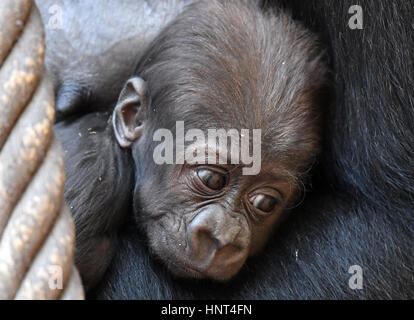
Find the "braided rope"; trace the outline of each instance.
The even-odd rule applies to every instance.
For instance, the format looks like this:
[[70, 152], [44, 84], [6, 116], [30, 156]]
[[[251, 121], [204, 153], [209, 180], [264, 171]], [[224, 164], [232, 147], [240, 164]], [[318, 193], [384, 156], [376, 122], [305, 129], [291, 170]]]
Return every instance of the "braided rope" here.
[[1, 0], [0, 5], [0, 299], [83, 299], [84, 295], [79, 275], [73, 264], [74, 246], [74, 227], [70, 213], [63, 200], [65, 176], [62, 151], [53, 133], [54, 111], [54, 99], [52, 85], [43, 73], [44, 51], [44, 32], [39, 13], [32, 0]]

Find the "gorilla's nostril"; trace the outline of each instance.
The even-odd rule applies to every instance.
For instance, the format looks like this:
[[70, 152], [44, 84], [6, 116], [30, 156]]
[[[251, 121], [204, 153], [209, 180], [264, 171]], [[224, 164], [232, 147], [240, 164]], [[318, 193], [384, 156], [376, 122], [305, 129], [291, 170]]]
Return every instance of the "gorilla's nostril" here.
[[247, 247], [240, 243], [239, 239], [242, 228], [236, 227], [227, 229], [227, 232], [220, 232], [216, 235], [205, 226], [197, 226], [190, 231], [192, 235], [190, 243], [191, 252], [190, 255], [192, 262], [196, 263], [199, 268], [209, 274], [213, 275], [213, 278], [222, 279], [228, 278], [227, 274], [230, 276], [234, 275], [240, 268], [247, 256]]
[[211, 232], [203, 228], [198, 228], [195, 230], [193, 230], [190, 245], [192, 252], [193, 257], [200, 259], [206, 259], [213, 254], [217, 247], [217, 240], [212, 236]]
[[241, 247], [237, 245], [229, 244], [216, 251], [213, 257], [209, 262], [208, 266], [206, 270], [206, 274], [211, 278], [215, 279], [219, 281], [226, 281], [232, 278], [240, 270], [248, 256], [248, 251], [246, 247]]
[[218, 232], [215, 238], [217, 246], [220, 249], [230, 245], [234, 245], [238, 242], [238, 238], [242, 230], [242, 228], [238, 225], [228, 226], [225, 230], [222, 230]]
[[187, 230], [188, 247], [186, 252], [188, 261], [207, 277], [223, 281], [228, 280], [238, 272], [244, 263], [248, 255], [250, 240], [250, 231], [246, 222], [242, 219], [237, 219], [229, 215], [219, 207], [214, 207], [214, 210], [206, 210], [199, 213], [190, 223]]
[[244, 258], [246, 252], [245, 252], [244, 248], [234, 245], [229, 244], [223, 247], [215, 253], [214, 260], [215, 263], [219, 263], [220, 264], [224, 267], [225, 266], [229, 266], [237, 263]]
[[214, 234], [204, 227], [200, 227], [192, 230], [192, 235], [190, 243], [191, 252], [190, 254], [190, 258], [197, 268], [210, 277], [222, 281], [230, 279], [240, 269], [247, 257], [247, 247], [242, 245], [238, 240], [240, 232], [240, 228], [238, 230], [228, 230], [231, 232], [225, 233], [221, 233], [216, 237]]

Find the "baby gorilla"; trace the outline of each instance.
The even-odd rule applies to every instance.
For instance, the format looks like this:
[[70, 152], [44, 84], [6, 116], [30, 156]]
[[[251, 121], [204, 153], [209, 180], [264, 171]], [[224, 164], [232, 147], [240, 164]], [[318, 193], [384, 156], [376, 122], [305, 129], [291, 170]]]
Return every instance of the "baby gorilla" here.
[[[301, 181], [315, 159], [319, 142], [319, 106], [326, 70], [318, 52], [314, 37], [284, 14], [262, 13], [257, 5], [250, 1], [202, 1], [192, 5], [161, 33], [142, 58], [136, 70], [137, 77], [130, 79], [124, 87], [113, 115], [114, 131], [120, 146], [131, 148], [137, 172], [137, 182], [134, 192], [134, 210], [138, 224], [148, 237], [150, 249], [177, 275], [187, 277], [210, 278], [222, 281], [230, 279], [241, 269], [247, 257], [257, 252], [263, 245], [276, 224], [297, 198]], [[176, 164], [158, 164], [153, 160], [158, 142], [154, 142], [154, 134], [160, 127], [176, 132], [177, 121], [183, 121], [187, 128], [196, 128], [207, 135], [208, 129], [236, 129], [238, 133], [243, 129], [261, 129], [261, 171], [255, 176], [242, 175], [243, 164], [236, 165], [224, 160], [216, 164], [191, 163], [177, 164], [180, 155], [176, 154]], [[201, 144], [210, 151], [213, 145], [189, 139], [192, 145], [186, 142], [186, 148]], [[169, 146], [164, 145], [166, 154]]]
[[[300, 188], [318, 152], [320, 139], [320, 107], [324, 100], [327, 70], [314, 36], [283, 13], [263, 12], [254, 1], [208, 1], [191, 4], [158, 35], [143, 55], [135, 71], [136, 76], [128, 80], [122, 91], [110, 121], [94, 127], [97, 118], [90, 114], [72, 122], [59, 123], [56, 127], [67, 153], [68, 180], [65, 195], [74, 215], [77, 228], [77, 262], [87, 286], [102, 275], [114, 250], [118, 229], [128, 209], [130, 183], [135, 179], [132, 202], [135, 221], [147, 237], [151, 251], [175, 274], [182, 277], [214, 279], [220, 281], [229, 280], [240, 270], [248, 256], [255, 254], [264, 244], [275, 227], [287, 214], [287, 209], [293, 206], [301, 192]], [[228, 154], [224, 152], [225, 162], [200, 161], [196, 163], [182, 160], [182, 150], [175, 150], [175, 162], [161, 164], [153, 158], [161, 143], [154, 137], [161, 128], [176, 133], [179, 122], [205, 136], [211, 128], [241, 133], [245, 130], [261, 129], [260, 172], [254, 175], [243, 175], [246, 164], [233, 162]], [[212, 151], [215, 159], [221, 157], [228, 142], [218, 144], [191, 138], [185, 140], [185, 149], [194, 147]], [[73, 140], [73, 130], [86, 132], [87, 128], [97, 134]], [[102, 170], [97, 175], [105, 181], [91, 177], [90, 170]], [[135, 165], [135, 172], [128, 169], [131, 154]], [[164, 140], [163, 156], [167, 156], [169, 146]]]

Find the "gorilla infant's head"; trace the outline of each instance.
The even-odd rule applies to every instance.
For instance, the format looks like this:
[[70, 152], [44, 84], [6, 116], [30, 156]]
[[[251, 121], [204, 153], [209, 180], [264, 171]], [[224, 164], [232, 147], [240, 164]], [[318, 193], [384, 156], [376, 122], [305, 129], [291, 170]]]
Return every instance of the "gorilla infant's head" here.
[[[283, 13], [263, 13], [258, 6], [250, 1], [202, 1], [191, 6], [160, 34], [140, 61], [136, 70], [137, 77], [131, 78], [124, 87], [113, 115], [114, 132], [120, 145], [131, 148], [137, 174], [134, 195], [134, 208], [137, 221], [148, 237], [151, 250], [177, 275], [187, 277], [210, 278], [222, 281], [230, 279], [239, 271], [247, 258], [261, 248], [276, 225], [298, 198], [301, 182], [312, 164], [318, 151], [320, 136], [319, 124], [321, 99], [326, 80], [326, 70], [314, 37]], [[221, 129], [231, 137], [215, 150], [216, 138], [209, 140], [209, 129]], [[166, 159], [174, 153], [174, 163], [161, 163], [159, 158]], [[261, 129], [259, 140], [255, 139], [254, 129]], [[256, 156], [255, 161], [245, 156], [246, 146], [247, 141], [247, 155]], [[172, 133], [173, 143], [169, 143], [167, 131]], [[194, 156], [207, 161], [189, 161]], [[185, 149], [179, 146], [184, 140]]]

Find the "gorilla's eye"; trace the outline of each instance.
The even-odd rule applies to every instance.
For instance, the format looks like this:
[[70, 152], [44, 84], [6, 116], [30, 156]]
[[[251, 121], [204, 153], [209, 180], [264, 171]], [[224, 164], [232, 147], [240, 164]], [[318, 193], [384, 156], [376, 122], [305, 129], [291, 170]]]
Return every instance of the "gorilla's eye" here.
[[253, 207], [254, 207], [264, 212], [272, 212], [275, 207], [277, 203], [278, 203], [276, 199], [270, 196], [262, 194], [258, 194], [253, 196], [249, 198], [249, 200]]
[[249, 196], [248, 200], [251, 206], [255, 211], [257, 213], [262, 215], [266, 215], [271, 213], [279, 206], [283, 206], [283, 201], [279, 192], [272, 188], [267, 188], [264, 190], [256, 191]]
[[211, 190], [218, 191], [224, 188], [226, 184], [226, 174], [215, 171], [206, 169], [201, 169], [197, 171], [197, 174], [202, 183]]

